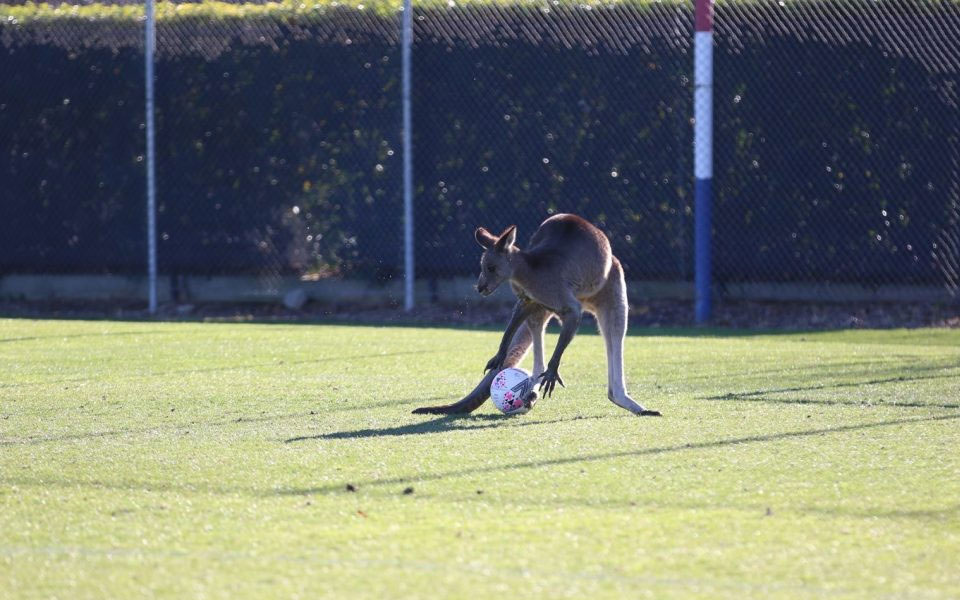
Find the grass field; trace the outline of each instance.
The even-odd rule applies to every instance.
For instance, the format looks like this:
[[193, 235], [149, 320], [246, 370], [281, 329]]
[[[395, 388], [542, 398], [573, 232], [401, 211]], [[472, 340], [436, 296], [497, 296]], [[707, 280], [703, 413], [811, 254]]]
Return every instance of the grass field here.
[[414, 406], [455, 399], [475, 384], [499, 337], [496, 332], [461, 329], [316, 325], [0, 320], [0, 598], [280, 598], [356, 597], [679, 598], [960, 598], [960, 331], [849, 331], [787, 334], [635, 331], [627, 340], [628, 385], [635, 397], [665, 417], [637, 419], [606, 401], [601, 338], [585, 330], [571, 345], [561, 369], [568, 386], [524, 416], [502, 417], [488, 404], [469, 417], [435, 418], [409, 414]]

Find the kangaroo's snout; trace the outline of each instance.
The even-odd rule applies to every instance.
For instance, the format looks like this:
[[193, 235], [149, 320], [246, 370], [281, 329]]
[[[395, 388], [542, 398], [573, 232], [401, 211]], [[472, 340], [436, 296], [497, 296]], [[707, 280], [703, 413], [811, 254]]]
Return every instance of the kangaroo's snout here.
[[499, 286], [503, 281], [496, 278], [488, 277], [486, 273], [481, 273], [477, 280], [475, 287], [478, 293], [485, 297], [491, 295]]

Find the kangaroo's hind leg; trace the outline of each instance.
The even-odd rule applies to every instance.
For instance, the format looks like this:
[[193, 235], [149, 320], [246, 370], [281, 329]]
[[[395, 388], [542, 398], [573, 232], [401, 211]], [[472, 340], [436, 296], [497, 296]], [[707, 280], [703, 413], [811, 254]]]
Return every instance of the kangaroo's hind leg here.
[[[490, 384], [499, 371], [495, 369], [488, 372], [472, 391], [459, 401], [448, 405], [416, 408], [413, 412], [415, 414], [459, 414], [472, 412], [484, 403], [489, 397]], [[521, 362], [533, 343], [534, 336], [530, 328], [530, 320], [518, 328], [511, 341], [503, 364], [503, 368], [516, 366]], [[542, 345], [542, 325], [540, 331]]]
[[532, 313], [527, 319], [526, 324], [532, 335], [533, 355], [534, 362], [533, 366], [532, 379], [537, 380], [541, 373], [545, 372], [544, 339], [546, 326], [553, 314], [545, 308], [539, 311]]
[[[547, 324], [552, 316], [552, 313], [546, 309], [542, 309], [532, 313], [527, 319], [526, 326], [530, 331], [532, 336], [533, 356], [533, 367], [532, 378], [535, 382], [546, 369], [544, 359], [544, 337]], [[524, 401], [526, 405], [531, 406], [535, 403], [539, 396], [535, 386], [531, 386], [531, 389]]]
[[601, 291], [590, 301], [595, 309], [595, 315], [605, 343], [608, 369], [608, 398], [614, 403], [639, 416], [660, 416], [658, 411], [648, 410], [631, 398], [626, 391], [623, 362], [623, 349], [627, 326], [628, 304], [622, 268], [616, 259], [610, 271], [607, 283]]

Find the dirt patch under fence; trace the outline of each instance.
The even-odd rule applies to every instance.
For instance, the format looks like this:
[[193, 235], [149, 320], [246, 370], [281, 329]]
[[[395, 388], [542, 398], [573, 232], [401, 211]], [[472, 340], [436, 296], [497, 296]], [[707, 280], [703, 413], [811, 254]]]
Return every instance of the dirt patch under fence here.
[[[509, 319], [510, 307], [503, 304], [425, 305], [408, 312], [393, 306], [358, 309], [342, 306], [327, 306], [309, 303], [300, 310], [291, 310], [279, 304], [228, 304], [224, 303], [171, 305], [162, 305], [157, 317], [151, 317], [142, 303], [96, 302], [29, 302], [1, 301], [0, 316], [18, 318], [68, 318], [185, 321], [238, 321], [370, 323], [502, 327]], [[838, 303], [723, 301], [716, 305], [710, 326], [739, 329], [775, 329], [790, 330], [868, 328], [960, 327], [960, 304], [900, 303]], [[655, 300], [631, 305], [630, 324], [634, 327], [669, 328], [695, 327], [692, 302], [681, 300]]]

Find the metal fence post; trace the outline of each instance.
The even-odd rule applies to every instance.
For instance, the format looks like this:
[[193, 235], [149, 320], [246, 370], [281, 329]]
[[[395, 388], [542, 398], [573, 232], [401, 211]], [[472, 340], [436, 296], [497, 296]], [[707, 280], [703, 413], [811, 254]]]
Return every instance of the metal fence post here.
[[146, 0], [145, 54], [146, 138], [147, 202], [148, 272], [148, 297], [149, 313], [153, 316], [157, 311], [157, 260], [156, 213], [155, 156], [154, 105], [154, 74], [155, 34], [155, 19], [154, 0]]
[[402, 70], [403, 168], [404, 232], [404, 310], [411, 311], [414, 306], [414, 279], [413, 214], [413, 173], [411, 91], [412, 0], [404, 0], [402, 19]]
[[694, 103], [695, 121], [694, 144], [695, 206], [695, 319], [697, 323], [704, 323], [709, 320], [711, 312], [711, 237], [712, 179], [712, 131], [713, 29], [712, 0], [696, 0], [695, 11], [694, 55]]

